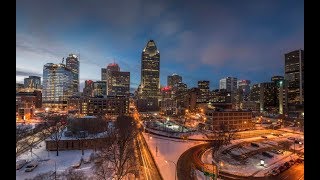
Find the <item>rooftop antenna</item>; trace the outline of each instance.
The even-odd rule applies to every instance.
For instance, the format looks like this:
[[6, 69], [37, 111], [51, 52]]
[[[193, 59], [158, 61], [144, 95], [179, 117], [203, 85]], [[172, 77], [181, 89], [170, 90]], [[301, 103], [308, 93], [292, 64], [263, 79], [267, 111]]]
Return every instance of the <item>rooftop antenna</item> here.
[[62, 65], [64, 62], [64, 56], [62, 59]]

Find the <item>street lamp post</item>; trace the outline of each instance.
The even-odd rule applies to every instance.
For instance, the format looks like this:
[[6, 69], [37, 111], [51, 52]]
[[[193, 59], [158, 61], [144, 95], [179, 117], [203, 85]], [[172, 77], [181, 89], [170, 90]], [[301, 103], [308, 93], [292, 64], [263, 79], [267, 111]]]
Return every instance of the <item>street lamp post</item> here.
[[177, 166], [175, 162], [174, 161], [166, 160], [165, 161], [167, 164], [168, 162], [168, 161], [173, 163], [175, 166], [175, 180], [176, 180], [176, 172]]

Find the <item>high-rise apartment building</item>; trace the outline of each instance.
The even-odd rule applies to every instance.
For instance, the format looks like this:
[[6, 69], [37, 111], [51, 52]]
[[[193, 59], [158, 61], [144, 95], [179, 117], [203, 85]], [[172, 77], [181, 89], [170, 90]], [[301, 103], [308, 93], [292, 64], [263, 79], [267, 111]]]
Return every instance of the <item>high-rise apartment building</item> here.
[[303, 111], [304, 99], [304, 50], [299, 49], [301, 50], [296, 50], [285, 54], [285, 75], [287, 99], [288, 110], [291, 111]]
[[64, 108], [67, 107], [67, 101], [68, 97], [72, 95], [73, 91], [72, 87], [72, 73], [70, 69], [65, 66], [67, 65], [62, 64], [58, 64], [48, 63], [44, 65], [43, 70], [43, 85], [42, 94], [43, 106], [48, 107], [60, 108]]
[[73, 54], [69, 54], [69, 55], [66, 59], [66, 67], [70, 69], [72, 76], [72, 94], [77, 94], [79, 91], [79, 59], [77, 55]]

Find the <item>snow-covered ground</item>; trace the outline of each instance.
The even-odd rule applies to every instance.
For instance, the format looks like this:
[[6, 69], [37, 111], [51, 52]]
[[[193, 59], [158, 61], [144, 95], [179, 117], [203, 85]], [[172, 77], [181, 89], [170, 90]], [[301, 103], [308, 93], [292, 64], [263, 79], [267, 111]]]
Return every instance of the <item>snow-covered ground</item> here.
[[[224, 155], [219, 152], [223, 152], [222, 151], [242, 142], [250, 142], [264, 139], [260, 137], [254, 137], [256, 138], [251, 138], [231, 141], [233, 143], [229, 145], [222, 148], [218, 153], [218, 155], [216, 151], [215, 156], [219, 156], [220, 161], [224, 166], [220, 167], [222, 171], [230, 173], [237, 175], [245, 176], [249, 176], [253, 175], [258, 177], [264, 176], [267, 172], [280, 165], [292, 159], [298, 158], [298, 156], [292, 152], [286, 151], [282, 154], [277, 154], [267, 151], [274, 156], [272, 158], [268, 158], [264, 156], [259, 153], [252, 156], [246, 159], [245, 166], [235, 160], [228, 154]], [[293, 137], [298, 139], [303, 140], [303, 136], [296, 134], [286, 133], [282, 136], [278, 137], [271, 135], [267, 135], [268, 138], [263, 140], [262, 142], [256, 143], [260, 146], [259, 148], [267, 147], [271, 147], [271, 145], [277, 145], [281, 141], [289, 141], [293, 142], [292, 140], [288, 140], [288, 137]], [[244, 144], [239, 148], [235, 148], [230, 151], [234, 155], [240, 155], [253, 150], [256, 149], [248, 144]], [[203, 155], [201, 159], [204, 163], [211, 163], [213, 159], [212, 156], [212, 149], [206, 151]], [[295, 147], [296, 150], [301, 150], [302, 153], [304, 149], [303, 143], [302, 145], [296, 144]], [[260, 163], [261, 159], [264, 160], [265, 165], [262, 167]], [[290, 146], [293, 150], [294, 145]]]
[[193, 139], [206, 140], [208, 139], [204, 134], [200, 133], [195, 133], [187, 137], [190, 139]]
[[[45, 148], [45, 141], [41, 141], [32, 151], [34, 154], [31, 155], [30, 151], [25, 152], [16, 158], [16, 160], [20, 160], [24, 159], [28, 161], [35, 160], [40, 160], [38, 166], [31, 172], [25, 172], [25, 166], [19, 170], [16, 170], [16, 180], [23, 180], [27, 178], [29, 179], [35, 177], [36, 175], [44, 173], [55, 170], [55, 166], [56, 164], [57, 173], [61, 173], [73, 165], [80, 161], [82, 154], [81, 150], [77, 150], [59, 151], [59, 156], [56, 156], [56, 151], [50, 151], [48, 152]], [[92, 176], [94, 172], [90, 169], [93, 166], [93, 162], [87, 164], [83, 164], [76, 170], [83, 170], [88, 177]], [[87, 158], [94, 150], [84, 150], [84, 154], [83, 159]]]
[[286, 128], [282, 128], [278, 130], [285, 131], [295, 133], [303, 134], [304, 133], [302, 128], [294, 127], [284, 127]]
[[[158, 136], [150, 134], [143, 133], [143, 135], [153, 156], [162, 176], [165, 180], [174, 180], [176, 167], [173, 163], [168, 161], [172, 161], [176, 164], [181, 154], [188, 149], [196, 145], [203, 143], [203, 142], [188, 141], [184, 140], [172, 139]], [[158, 152], [155, 152], [157, 148]], [[165, 163], [167, 159], [168, 163]], [[150, 138], [148, 137], [152, 137], [152, 139]]]

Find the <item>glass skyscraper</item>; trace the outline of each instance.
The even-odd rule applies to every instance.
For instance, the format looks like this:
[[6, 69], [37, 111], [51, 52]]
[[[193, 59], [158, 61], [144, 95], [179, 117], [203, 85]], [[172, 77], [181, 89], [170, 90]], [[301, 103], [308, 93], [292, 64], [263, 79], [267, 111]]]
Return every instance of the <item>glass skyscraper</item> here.
[[70, 69], [65, 67], [67, 66], [63, 64], [58, 64], [48, 63], [44, 65], [43, 70], [43, 89], [42, 93], [43, 99], [43, 104], [45, 107], [60, 108], [65, 108], [67, 105], [67, 101], [68, 97], [72, 95], [72, 73]]
[[97, 82], [93, 82], [93, 93], [95, 97], [98, 96], [106, 96], [107, 94], [107, 83], [104, 81], [95, 81]]
[[29, 76], [29, 77], [24, 79], [24, 86], [25, 88], [36, 89], [41, 89], [41, 77], [35, 76]]
[[69, 54], [69, 55], [66, 59], [66, 67], [70, 69], [72, 74], [72, 94], [75, 94], [79, 92], [79, 61], [78, 56], [77, 56], [74, 54]]
[[304, 104], [304, 51], [302, 50], [296, 50], [285, 54], [285, 76], [287, 95], [287, 101], [288, 107], [300, 106]]

